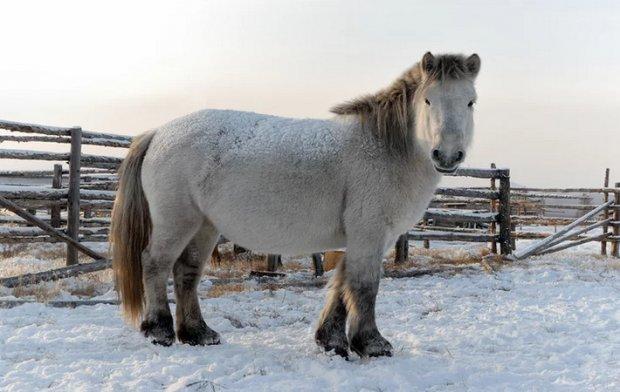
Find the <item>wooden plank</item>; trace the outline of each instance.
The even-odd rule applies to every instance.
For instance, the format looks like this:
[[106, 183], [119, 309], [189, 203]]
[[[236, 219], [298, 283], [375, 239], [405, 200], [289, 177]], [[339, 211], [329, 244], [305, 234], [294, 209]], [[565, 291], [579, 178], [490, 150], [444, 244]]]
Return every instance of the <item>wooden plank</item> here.
[[323, 275], [324, 274], [322, 253], [313, 253], [312, 256], [314, 271], [315, 278]]
[[547, 247], [549, 243], [563, 236], [574, 228], [588, 219], [596, 215], [613, 203], [613, 200], [603, 204], [579, 218], [572, 223], [564, 227], [555, 234], [524, 248], [513, 253], [513, 256], [517, 259], [523, 259]]
[[[39, 228], [31, 227], [0, 227], [0, 238], [20, 237], [39, 236], [47, 235], [47, 231], [43, 230]], [[109, 227], [90, 227], [88, 228], [80, 228], [79, 235], [107, 235], [109, 232]], [[59, 229], [58, 231], [64, 233], [64, 230]]]
[[[17, 198], [16, 200], [20, 206], [26, 208], [47, 209], [58, 205], [62, 210], [66, 210], [67, 207], [66, 198], [57, 200], [26, 199]], [[86, 200], [82, 199], [80, 205], [82, 209], [89, 207], [102, 211], [111, 210], [114, 202], [109, 200]], [[5, 196], [1, 191], [0, 195]], [[11, 199], [10, 197], [6, 197], [4, 198]]]
[[[68, 197], [68, 189], [56, 189], [45, 186], [2, 185], [0, 186], [0, 194], [9, 199], [30, 199], [34, 200], [38, 199], [43, 200], [60, 200]], [[86, 200], [104, 200], [115, 201], [115, 191], [81, 189], [80, 192], [81, 199]]]
[[[5, 238], [0, 236], [0, 243], [7, 244], [49, 243], [59, 243], [64, 241], [57, 238], [45, 235], [47, 236], [36, 236], [32, 237], [28, 236], [18, 237], [9, 237]], [[108, 242], [108, 235], [97, 235], [95, 236], [80, 236], [79, 239], [80, 242]]]
[[457, 267], [447, 268], [443, 267], [424, 269], [415, 269], [402, 271], [400, 270], [386, 270], [384, 273], [384, 277], [389, 278], [412, 278], [430, 275], [443, 275], [448, 274], [452, 275], [460, 272], [475, 271], [477, 270], [476, 267], [470, 266], [464, 267]]
[[[57, 143], [70, 144], [70, 138], [61, 136], [24, 136], [0, 135], [0, 143], [5, 142], [15, 142], [19, 143], [34, 142]], [[102, 138], [83, 138], [83, 144], [92, 145], [111, 147], [129, 148], [131, 141]]]
[[409, 245], [408, 240], [407, 234], [402, 234], [398, 239], [395, 246], [395, 263], [400, 264], [407, 262], [408, 258]]
[[[496, 200], [490, 200], [490, 212], [498, 212], [498, 204]], [[491, 222], [489, 229], [490, 234], [495, 235], [497, 227], [496, 226], [496, 221]], [[498, 254], [497, 241], [492, 241], [491, 246], [491, 250], [493, 254]], [[490, 181], [490, 189], [494, 191], [497, 189], [496, 183], [496, 179], [493, 177]], [[496, 166], [495, 163], [491, 163], [491, 168], [495, 170]]]
[[499, 199], [499, 193], [495, 191], [479, 190], [475, 189], [463, 188], [438, 188], [435, 193], [436, 195], [458, 196], [469, 197], [489, 199]]
[[548, 210], [574, 210], [589, 211], [596, 207], [596, 205], [588, 205], [572, 204], [564, 205], [560, 204], [548, 205], [543, 204], [542, 203], [541, 208], [543, 211]]
[[84, 246], [72, 238], [61, 232], [55, 229], [45, 222], [29, 213], [11, 201], [0, 196], [0, 206], [7, 209], [42, 229], [48, 233], [48, 234], [72, 245], [85, 254], [97, 260], [105, 259], [104, 257], [96, 252]]
[[[541, 232], [521, 231], [513, 232], [515, 231], [512, 232], [512, 237], [513, 237], [520, 240], [526, 239], [530, 240], [535, 239], [542, 239], [546, 238], [555, 234], [556, 233], [550, 232]], [[580, 235], [574, 238], [579, 239], [584, 238], [584, 236]]]
[[441, 231], [450, 232], [473, 233], [481, 233], [479, 234], [485, 233], [484, 229], [473, 228], [451, 227], [446, 226], [428, 225], [421, 224], [413, 226], [412, 230], [417, 231]]
[[455, 222], [487, 223], [494, 222], [498, 219], [498, 214], [493, 212], [480, 212], [465, 210], [453, 210], [446, 209], [428, 208], [425, 213], [424, 219], [441, 219], [442, 221]]
[[[617, 258], [620, 257], [620, 244], [617, 240], [612, 243], [612, 256]], [[620, 206], [620, 192], [616, 192], [614, 198], [615, 206], [618, 207]], [[617, 238], [620, 234], [620, 226], [614, 225], [613, 228], [613, 236]], [[620, 209], [616, 208], [614, 211], [614, 221], [620, 221]], [[620, 183], [615, 183], [616, 189], [620, 190]]]
[[539, 199], [543, 198], [550, 199], [580, 199], [583, 197], [580, 195], [563, 194], [555, 193], [529, 192], [523, 192], [515, 191], [511, 193], [514, 198], [534, 198]]
[[[0, 149], [0, 158], [5, 159], [28, 160], [62, 161], [67, 162], [71, 159], [70, 153], [62, 153], [28, 150]], [[122, 158], [106, 156], [82, 154], [81, 159], [82, 163], [86, 166], [92, 167], [113, 168], [118, 167], [122, 162]]]
[[52, 177], [55, 173], [52, 171], [0, 171], [0, 177], [21, 178], [41, 178]]
[[442, 197], [437, 198], [433, 198], [430, 203], [433, 205], [443, 205], [447, 204], [460, 205], [477, 205], [486, 206], [490, 203], [488, 199], [469, 198], [462, 198], [454, 197], [450, 198]]
[[267, 271], [251, 270], [249, 276], [250, 278], [257, 277], [268, 277], [277, 278], [284, 277], [287, 275], [284, 273], [277, 272], [271, 271]]
[[[608, 188], [608, 184], [602, 188], [537, 188], [517, 187], [511, 188], [516, 192], [522, 192], [545, 193], [603, 193], [607, 192], [611, 193], [620, 192], [620, 190], [615, 188]], [[576, 196], [579, 197], [579, 195]]]
[[[71, 130], [71, 145], [69, 165], [69, 180], [67, 212], [67, 235], [77, 242], [79, 234], [80, 220], [80, 179], [81, 150], [82, 128], [75, 128]], [[67, 249], [66, 262], [67, 266], [78, 264], [78, 258], [77, 249], [69, 243]]]
[[585, 237], [579, 240], [573, 241], [568, 242], [564, 244], [557, 244], [536, 253], [536, 255], [542, 255], [552, 253], [559, 251], [579, 245], [590, 242], [595, 241], [599, 241], [607, 237], [610, 234], [599, 234], [601, 235]]
[[4, 135], [0, 135], [0, 143], [5, 142], [15, 142], [19, 143], [34, 142], [42, 142], [65, 143], [70, 143], [70, 139], [66, 137], [60, 136], [22, 136]]
[[67, 191], [63, 189], [57, 189], [41, 186], [29, 186], [7, 185], [0, 185], [0, 192], [6, 199], [20, 199], [43, 200], [60, 200], [67, 197]]
[[[546, 225], [550, 226], [557, 225], [565, 225], [571, 223], [575, 218], [548, 217], [538, 215], [511, 215], [511, 219], [513, 223], [521, 223]], [[583, 222], [585, 224], [595, 223], [599, 220], [594, 219]]]
[[[54, 164], [54, 174], [52, 182], [52, 188], [57, 189], [62, 188], [62, 165], [58, 164]], [[61, 209], [58, 205], [51, 208], [51, 223], [50, 221], [52, 227], [56, 228], [60, 227], [61, 223]]]
[[10, 288], [25, 285], [34, 284], [42, 282], [53, 281], [66, 278], [99, 271], [111, 268], [111, 263], [109, 260], [101, 259], [94, 262], [64, 267], [48, 271], [23, 275], [0, 279], [0, 285]]
[[[10, 131], [26, 133], [33, 133], [57, 136], [71, 136], [71, 130], [75, 127], [58, 127], [35, 124], [31, 124], [4, 120], [0, 120], [0, 129], [5, 129]], [[130, 141], [133, 139], [129, 136], [97, 132], [83, 131], [83, 138], [113, 139], [125, 141]]]
[[444, 175], [448, 176], [469, 177], [488, 179], [496, 178], [497, 179], [509, 176], [509, 169], [501, 169], [493, 168], [489, 169], [485, 168], [459, 168], [453, 173], [445, 173]]
[[[60, 300], [58, 301], [47, 301], [43, 303], [46, 306], [57, 308], [75, 308], [79, 306], [92, 306], [104, 304], [105, 305], [120, 305], [120, 301], [116, 300], [82, 300], [66, 301]], [[42, 303], [35, 300], [14, 299], [16, 300], [0, 300], [0, 309], [8, 309], [16, 307], [21, 305], [28, 304], [40, 304]]]
[[408, 240], [432, 240], [451, 241], [474, 242], [490, 242], [498, 237], [485, 233], [469, 233], [447, 232], [419, 231], [414, 230], [407, 232]]
[[611, 218], [606, 219], [584, 227], [578, 230], [569, 232], [566, 235], [556, 239], [556, 240], [550, 242], [546, 247], [551, 247], [556, 245], [562, 242], [570, 239], [585, 233], [599, 227], [607, 225], [611, 220]]
[[31, 124], [9, 121], [4, 120], [0, 120], [0, 129], [5, 129], [10, 131], [14, 131], [28, 133], [36, 133], [48, 135], [61, 136], [70, 136], [70, 128], [66, 128], [47, 126], [35, 124]]
[[499, 229], [498, 238], [498, 242], [500, 246], [500, 254], [505, 255], [512, 253], [511, 228], [511, 207], [510, 202], [511, 198], [510, 179], [508, 174], [508, 176], [500, 178], [498, 208], [498, 223]]
[[[604, 188], [610, 187], [609, 186], [610, 169], [606, 168], [605, 172], [604, 181]], [[603, 238], [603, 241], [601, 241], [601, 255], [604, 255], [603, 256], [607, 255], [607, 243]], [[605, 209], [604, 211], [604, 215], [603, 217], [605, 220], [609, 218], [609, 209]], [[607, 202], [609, 199], [609, 193], [605, 191], [604, 196], [604, 200], [602, 201]], [[608, 226], [606, 225], [604, 226], [603, 227], [603, 233], [606, 234], [608, 233]]]
[[270, 254], [268, 254], [266, 258], [267, 262], [267, 271], [272, 271], [270, 272], [276, 271], [277, 267], [282, 264], [280, 255]]
[[[110, 224], [110, 218], [102, 217], [96, 217], [94, 218], [89, 218], [81, 219], [81, 225], [84, 227], [108, 227]], [[23, 225], [27, 223], [29, 224], [27, 221], [19, 217], [11, 215], [4, 216], [0, 215], [0, 224], [6, 224]], [[41, 219], [47, 223], [52, 224], [51, 214], [48, 219], [47, 215], [41, 218]], [[67, 222], [66, 218], [62, 217], [58, 220], [59, 225], [56, 227], [59, 227]], [[0, 232], [2, 232], [2, 228], [0, 226]]]

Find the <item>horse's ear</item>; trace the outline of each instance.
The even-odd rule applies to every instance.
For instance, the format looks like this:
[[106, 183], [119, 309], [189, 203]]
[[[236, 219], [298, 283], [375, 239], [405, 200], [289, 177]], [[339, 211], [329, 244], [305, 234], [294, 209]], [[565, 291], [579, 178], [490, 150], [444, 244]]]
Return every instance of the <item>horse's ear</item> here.
[[423, 57], [421, 62], [421, 66], [423, 71], [426, 75], [432, 74], [435, 68], [436, 64], [436, 60], [434, 55], [433, 55], [430, 51], [425, 53]]
[[481, 64], [481, 60], [479, 56], [478, 55], [474, 53], [465, 60], [465, 64], [469, 73], [474, 77], [476, 77], [480, 69]]

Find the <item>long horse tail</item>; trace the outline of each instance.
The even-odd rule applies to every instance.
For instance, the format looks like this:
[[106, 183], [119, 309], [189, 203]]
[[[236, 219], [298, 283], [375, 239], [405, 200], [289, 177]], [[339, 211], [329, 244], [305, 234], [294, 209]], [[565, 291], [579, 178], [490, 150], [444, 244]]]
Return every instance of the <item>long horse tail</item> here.
[[119, 294], [125, 318], [134, 325], [138, 323], [143, 312], [144, 304], [144, 291], [142, 279], [142, 253], [148, 244], [152, 228], [152, 224], [147, 201], [143, 191], [141, 176], [143, 160], [154, 135], [154, 130], [143, 134], [135, 138], [131, 145], [128, 153], [119, 170], [119, 185], [112, 213], [110, 233], [109, 237], [116, 288]]

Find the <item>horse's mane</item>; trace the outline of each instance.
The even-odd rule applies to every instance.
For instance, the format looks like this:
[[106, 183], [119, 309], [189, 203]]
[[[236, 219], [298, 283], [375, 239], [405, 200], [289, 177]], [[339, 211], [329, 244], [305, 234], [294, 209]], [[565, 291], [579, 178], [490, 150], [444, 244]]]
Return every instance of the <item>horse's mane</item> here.
[[335, 106], [330, 109], [331, 112], [340, 115], [358, 115], [363, 126], [367, 128], [391, 150], [397, 152], [406, 152], [409, 148], [412, 141], [413, 117], [413, 107], [412, 102], [415, 92], [432, 81], [452, 79], [472, 78], [476, 76], [480, 65], [480, 58], [476, 55], [467, 57], [460, 55], [444, 55], [434, 56], [428, 51], [422, 60], [407, 70], [388, 87], [370, 95], [365, 95], [350, 101]]

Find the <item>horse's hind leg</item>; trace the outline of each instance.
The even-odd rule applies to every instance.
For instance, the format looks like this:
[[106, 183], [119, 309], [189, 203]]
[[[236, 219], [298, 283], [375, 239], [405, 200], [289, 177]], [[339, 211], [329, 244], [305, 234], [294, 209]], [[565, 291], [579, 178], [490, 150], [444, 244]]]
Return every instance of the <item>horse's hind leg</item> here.
[[346, 333], [346, 323], [347, 313], [345, 305], [342, 298], [342, 294], [344, 277], [345, 260], [341, 260], [338, 265], [334, 275], [331, 280], [329, 286], [326, 303], [321, 314], [315, 336], [316, 343], [327, 351], [334, 350], [336, 354], [348, 358], [348, 343]]
[[146, 337], [151, 337], [153, 344], [170, 345], [174, 342], [175, 336], [172, 317], [168, 303], [167, 290], [167, 281], [172, 269], [173, 265], [200, 227], [203, 218], [189, 207], [181, 208], [177, 205], [174, 206], [159, 206], [151, 209], [153, 227], [149, 243], [142, 255], [142, 265], [145, 306], [144, 319], [140, 328]]
[[205, 223], [191, 241], [175, 264], [173, 270], [175, 293], [177, 301], [176, 313], [177, 327], [177, 336], [180, 342], [192, 345], [203, 345], [220, 344], [219, 334], [208, 327], [202, 316], [196, 289], [201, 277], [204, 265], [209, 258], [216, 244], [219, 234], [212, 225]]

